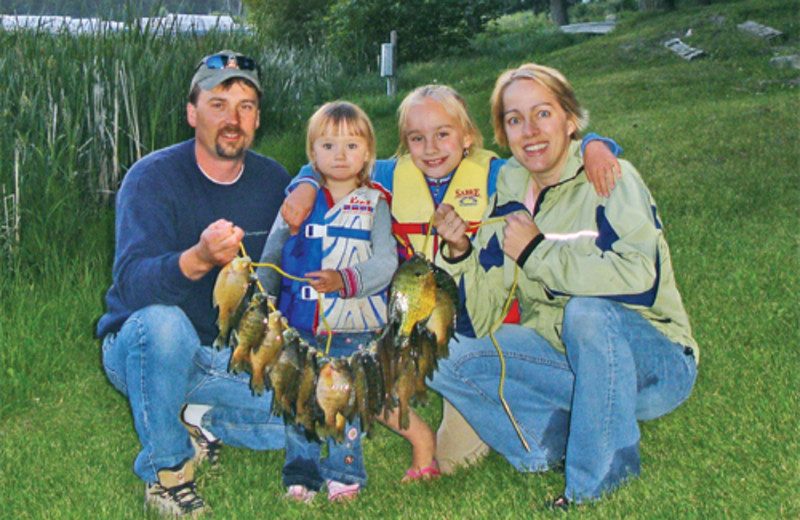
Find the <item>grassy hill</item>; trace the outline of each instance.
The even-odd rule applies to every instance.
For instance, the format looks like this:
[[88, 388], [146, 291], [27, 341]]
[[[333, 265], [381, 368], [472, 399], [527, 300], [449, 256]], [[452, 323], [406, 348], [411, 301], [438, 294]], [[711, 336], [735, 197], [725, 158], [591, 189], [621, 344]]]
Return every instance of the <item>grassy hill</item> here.
[[[642, 476], [606, 500], [570, 514], [575, 517], [604, 519], [637, 518], [779, 519], [800, 517], [800, 349], [798, 233], [800, 198], [800, 70], [770, 65], [770, 57], [800, 53], [800, 2], [793, 0], [748, 0], [645, 15], [626, 14], [612, 34], [592, 37], [560, 34], [539, 18], [503, 20], [477, 42], [469, 57], [442, 58], [400, 68], [399, 96], [388, 98], [375, 78], [352, 78], [347, 97], [363, 106], [375, 121], [381, 156], [391, 155], [397, 144], [395, 111], [403, 94], [420, 83], [448, 83], [465, 95], [473, 115], [490, 142], [488, 98], [497, 74], [529, 60], [559, 68], [570, 79], [591, 115], [591, 130], [614, 138], [642, 174], [660, 207], [678, 281], [703, 355], [693, 396], [670, 416], [642, 425]], [[101, 368], [99, 342], [93, 336], [94, 323], [104, 310], [102, 298], [109, 283], [113, 238], [112, 214], [105, 210], [74, 224], [80, 234], [40, 239], [77, 241], [72, 253], [27, 259], [33, 267], [15, 276], [0, 276], [0, 413], [0, 517], [17, 519], [140, 518], [143, 486], [130, 468], [139, 448], [126, 400], [107, 382]], [[321, 499], [309, 506], [284, 502], [279, 478], [284, 452], [253, 452], [227, 447], [219, 471], [201, 478], [201, 491], [220, 518], [515, 518], [549, 518], [533, 507], [562, 491], [563, 474], [518, 474], [495, 453], [475, 467], [431, 483], [398, 484], [411, 458], [407, 445], [386, 429], [365, 443], [369, 488], [355, 503], [334, 506]], [[302, 129], [263, 134], [255, 148], [280, 160], [293, 172], [304, 162]], [[736, 25], [750, 19], [783, 31], [784, 37], [769, 43], [739, 31]], [[663, 42], [675, 36], [708, 55], [688, 63], [665, 48]], [[421, 410], [431, 424], [439, 424], [440, 400]], [[36, 218], [69, 218], [55, 207]]]

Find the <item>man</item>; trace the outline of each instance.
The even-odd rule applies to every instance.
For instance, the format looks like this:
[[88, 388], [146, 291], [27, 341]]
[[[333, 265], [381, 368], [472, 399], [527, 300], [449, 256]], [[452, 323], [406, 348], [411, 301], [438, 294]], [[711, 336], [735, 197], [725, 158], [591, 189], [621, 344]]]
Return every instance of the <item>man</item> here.
[[[209, 347], [217, 334], [215, 311], [212, 306], [212, 291], [218, 271], [238, 254], [242, 242], [247, 252], [258, 257], [280, 206], [289, 177], [285, 169], [275, 161], [248, 150], [259, 125], [261, 87], [258, 67], [255, 60], [228, 50], [203, 58], [193, 77], [186, 111], [189, 124], [196, 130], [194, 139], [149, 154], [130, 168], [117, 195], [116, 238], [113, 283], [106, 296], [108, 311], [98, 322], [98, 336], [103, 339], [103, 363], [107, 375], [116, 388], [128, 397], [142, 448], [135, 461], [134, 472], [146, 482], [145, 503], [171, 515], [197, 516], [209, 510], [195, 489], [194, 465], [205, 457], [215, 463], [221, 438], [229, 443], [252, 448], [277, 449], [284, 447], [283, 425], [270, 415], [271, 393], [255, 398], [249, 390], [247, 374], [235, 376], [227, 372], [229, 348], [219, 352]], [[194, 413], [181, 414], [185, 403], [207, 405], [193, 408]], [[246, 428], [235, 428], [240, 419]]]

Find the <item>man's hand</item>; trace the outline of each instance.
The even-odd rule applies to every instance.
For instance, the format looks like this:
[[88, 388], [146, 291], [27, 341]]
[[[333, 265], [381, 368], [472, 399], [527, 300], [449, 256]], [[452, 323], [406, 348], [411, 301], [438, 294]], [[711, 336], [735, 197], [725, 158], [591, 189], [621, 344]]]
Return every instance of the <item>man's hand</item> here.
[[505, 254], [512, 258], [516, 262], [523, 251], [540, 232], [538, 228], [529, 215], [520, 212], [511, 214], [506, 217], [506, 223], [502, 247]]
[[309, 216], [313, 207], [317, 192], [317, 190], [311, 185], [305, 182], [298, 185], [285, 199], [280, 211], [282, 217], [289, 227], [291, 235], [296, 235], [299, 231], [299, 227]]
[[469, 239], [466, 234], [467, 228], [467, 224], [455, 211], [453, 206], [444, 203], [439, 205], [434, 214], [433, 221], [433, 225], [439, 235], [448, 245], [448, 256], [451, 258], [456, 258], [466, 253], [469, 249]]
[[227, 220], [221, 219], [209, 225], [201, 234], [198, 243], [182, 253], [179, 262], [180, 267], [185, 276], [192, 280], [198, 280], [216, 266], [226, 265], [236, 257], [239, 251], [239, 245], [244, 235], [243, 230]]

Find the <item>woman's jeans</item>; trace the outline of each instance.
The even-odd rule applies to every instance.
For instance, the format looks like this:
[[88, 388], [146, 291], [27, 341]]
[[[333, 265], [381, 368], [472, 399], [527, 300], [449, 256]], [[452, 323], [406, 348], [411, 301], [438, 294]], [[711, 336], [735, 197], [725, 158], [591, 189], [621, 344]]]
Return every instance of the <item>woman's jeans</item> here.
[[201, 345], [194, 327], [180, 308], [173, 306], [153, 305], [132, 313], [118, 333], [107, 335], [103, 341], [103, 363], [107, 376], [116, 388], [128, 397], [142, 448], [134, 463], [134, 472], [147, 483], [156, 482], [158, 470], [177, 467], [195, 454], [187, 430], [179, 420], [180, 411], [185, 403], [205, 404], [213, 407], [204, 415], [202, 425], [227, 444], [254, 449], [282, 449], [285, 445], [283, 421], [270, 413], [272, 397], [271, 391], [255, 397], [249, 387], [249, 375], [243, 373], [238, 375], [228, 372], [230, 349], [219, 351]]
[[524, 471], [543, 471], [564, 461], [567, 499], [577, 502], [595, 499], [618, 486], [625, 479], [640, 474], [638, 420], [656, 419], [674, 409], [690, 396], [697, 370], [692, 350], [670, 341], [637, 312], [606, 299], [577, 297], [570, 300], [565, 309], [562, 337], [567, 353], [561, 354], [533, 330], [522, 326], [505, 324], [494, 334], [505, 358], [504, 396], [530, 448], [526, 451], [498, 396], [502, 368], [497, 352], [489, 336], [477, 339], [459, 336], [457, 342], [452, 342], [449, 360], [441, 360], [430, 384], [455, 406], [483, 439], [518, 469]]

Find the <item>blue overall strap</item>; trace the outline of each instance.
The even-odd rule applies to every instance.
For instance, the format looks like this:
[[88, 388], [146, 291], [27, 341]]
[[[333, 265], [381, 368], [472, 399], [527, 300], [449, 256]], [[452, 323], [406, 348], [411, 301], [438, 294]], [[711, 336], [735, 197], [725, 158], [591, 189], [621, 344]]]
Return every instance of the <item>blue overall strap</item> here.
[[354, 229], [336, 226], [329, 226], [317, 224], [307, 224], [305, 228], [305, 238], [316, 238], [331, 237], [344, 238], [368, 241], [371, 239], [371, 230], [358, 229]]

